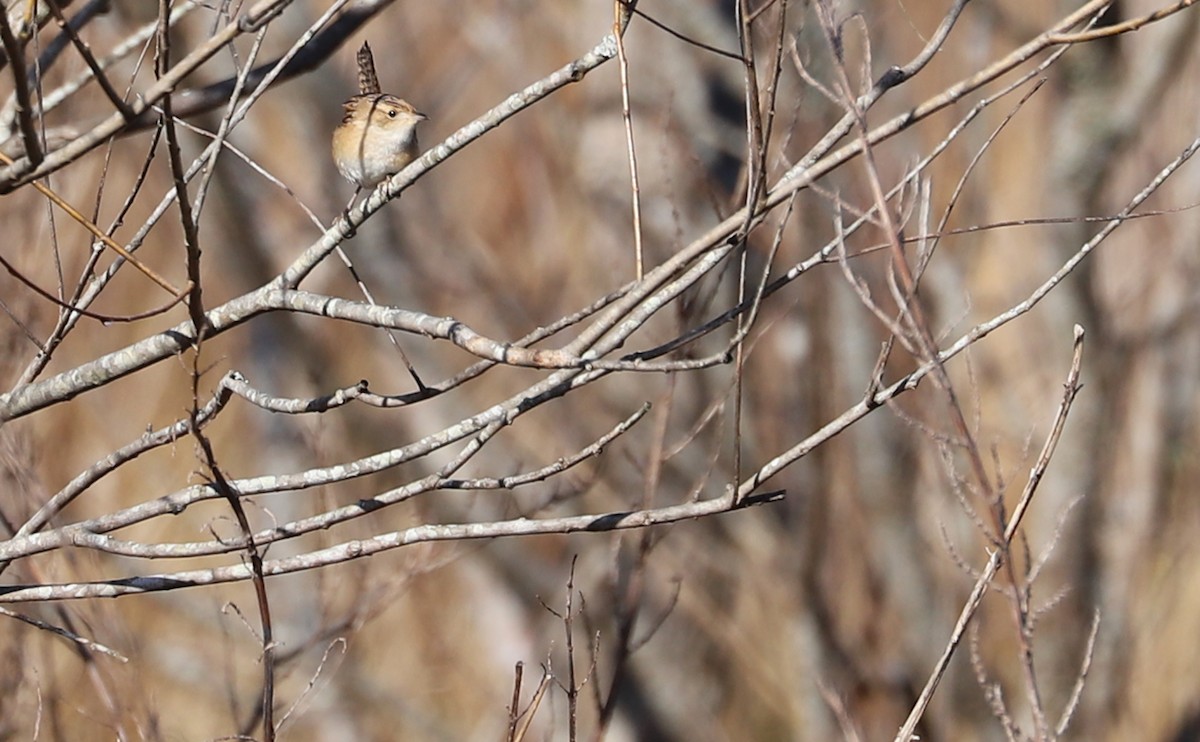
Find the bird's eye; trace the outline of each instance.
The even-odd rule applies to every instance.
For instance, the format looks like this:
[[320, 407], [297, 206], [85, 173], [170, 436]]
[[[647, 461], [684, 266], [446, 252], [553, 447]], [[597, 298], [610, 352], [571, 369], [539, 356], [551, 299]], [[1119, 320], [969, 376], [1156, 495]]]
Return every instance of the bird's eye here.
[[395, 118], [397, 115], [397, 111], [393, 109], [392, 110], [388, 110], [387, 115], [391, 118]]

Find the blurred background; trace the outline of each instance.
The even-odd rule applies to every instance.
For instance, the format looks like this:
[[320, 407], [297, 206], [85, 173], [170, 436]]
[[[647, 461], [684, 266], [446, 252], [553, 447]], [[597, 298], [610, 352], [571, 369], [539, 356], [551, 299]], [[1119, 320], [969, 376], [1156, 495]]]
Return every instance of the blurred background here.
[[[929, 381], [789, 466], [764, 487], [787, 490], [783, 502], [647, 531], [425, 544], [268, 582], [279, 654], [278, 710], [289, 740], [503, 740], [517, 661], [525, 662], [524, 704], [545, 667], [568, 684], [563, 613], [572, 568], [579, 735], [599, 729], [596, 695], [617, 697], [606, 740], [891, 739], [919, 694], [990, 548], [941, 392]], [[1031, 589], [1033, 658], [1042, 704], [1056, 723], [1080, 675], [1093, 616], [1101, 618], [1090, 668], [1067, 739], [1200, 739], [1200, 459], [1197, 455], [1200, 345], [1195, 165], [1186, 166], [1146, 206], [1165, 213], [1127, 222], [1031, 312], [977, 343], [948, 367], [993, 479], [1011, 502], [1019, 494], [1061, 400], [1075, 323], [1087, 330], [1082, 390], [1024, 528], [1022, 567], [1048, 555]], [[613, 61], [483, 137], [424, 177], [362, 227], [345, 247], [379, 302], [457, 319], [491, 338], [514, 339], [590, 304], [634, 279], [629, 175], [618, 65]], [[370, 41], [382, 86], [429, 115], [420, 139], [429, 148], [518, 90], [592, 49], [612, 29], [610, 2], [485, 0], [467, 5], [396, 1], [361, 26], [318, 67], [265, 93], [230, 141], [288, 190], [226, 151], [199, 222], [209, 307], [263, 285], [321, 236], [299, 203], [330, 224], [354, 190], [333, 168], [328, 141], [356, 84], [354, 50]], [[213, 739], [254, 733], [262, 672], [253, 587], [241, 583], [128, 598], [9, 606], [119, 650], [123, 663], [9, 619], [0, 631], [0, 739]], [[1070, 48], [1019, 111], [1015, 94], [988, 108], [927, 170], [934, 224], [969, 164], [1006, 116], [1014, 114], [967, 179], [947, 226], [1114, 214], [1197, 135], [1197, 10], [1185, 10], [1139, 31]], [[616, 511], [718, 496], [735, 476], [731, 366], [692, 373], [613, 375], [524, 416], [471, 462], [464, 476], [501, 476], [537, 468], [583, 448], [648, 401], [651, 414], [596, 459], [548, 481], [511, 491], [437, 493], [268, 550], [273, 558], [417, 525]], [[625, 36], [648, 265], [660, 264], [742, 205], [746, 148], [743, 67], [634, 18]], [[832, 262], [803, 275], [764, 302], [744, 366], [740, 465], [744, 477], [860, 401], [887, 333]], [[170, 360], [0, 429], [1, 510], [7, 535], [79, 471], [145, 432], [186, 416], [192, 397], [189, 361]], [[350, 405], [324, 415], [278, 416], [236, 401], [208, 431], [226, 473], [234, 477], [303, 471], [401, 446], [516, 394], [548, 372], [500, 367], [453, 393], [394, 411]], [[407, 393], [413, 384], [382, 331], [278, 312], [257, 318], [205, 345], [203, 390], [234, 368], [271, 394], [311, 398], [367, 378], [376, 392]], [[1073, 220], [947, 236], [923, 278], [921, 300], [942, 345], [1023, 300], [1103, 225]], [[1029, 733], [1030, 694], [1011, 602], [1002, 579], [987, 597], [918, 731], [923, 740], [1006, 739], [993, 697]], [[872, 126], [910, 109], [1030, 40], [1081, 3], [971, 2], [938, 56], [867, 115]], [[0, 198], [0, 252], [42, 287], [72, 286], [89, 253], [88, 235], [27, 186]], [[860, 80], [869, 47], [870, 78], [909, 61], [935, 32], [949, 1], [833, 3], [845, 26], [850, 77]], [[55, 525], [100, 515], [204, 481], [194, 441], [186, 439], [116, 470], [73, 504]], [[131, 190], [152, 141], [152, 130], [116, 138], [48, 179], [63, 196], [108, 226]], [[854, 160], [796, 197], [773, 264], [775, 277], [834, 238], [839, 199], [860, 210], [874, 203], [862, 161]], [[773, 183], [843, 115], [839, 105], [806, 83], [784, 55], [767, 176]], [[70, 548], [11, 564], [4, 583], [73, 582], [238, 563], [238, 557], [149, 563]], [[332, 487], [257, 498], [247, 511], [260, 528], [353, 502], [435, 471], [449, 453]], [[3, 388], [11, 389], [56, 321], [56, 309], [7, 274], [0, 278]], [[638, 9], [682, 34], [729, 52], [739, 49], [733, 2], [644, 0]], [[976, 94], [878, 146], [874, 157], [887, 188], [937, 145], [980, 97]], [[46, 377], [185, 320], [180, 306], [167, 316], [131, 324], [86, 323], [55, 352]], [[736, 302], [733, 267], [686, 295], [623, 350], [653, 347]], [[144, 542], [198, 541], [237, 531], [225, 504], [216, 501], [117, 534]], [[809, 73], [832, 88], [832, 56], [811, 4], [792, 0], [783, 23]], [[155, 18], [150, 3], [116, 1], [81, 34], [100, 53]], [[402, 335], [404, 349], [427, 381], [451, 376], [474, 360], [448, 344]], [[280, 56], [330, 4], [298, 0], [271, 23], [260, 62]], [[111, 314], [145, 311], [163, 297], [127, 267], [92, 309]], [[185, 266], [177, 217], [156, 226], [138, 255], [179, 283]], [[46, 117], [68, 139], [113, 110], [93, 84]], [[161, 155], [115, 237], [127, 241], [172, 183]], [[535, 713], [531, 739], [566, 739], [567, 695], [553, 683]], [[176, 61], [225, 23], [212, 8], [197, 8], [173, 30]], [[354, 299], [359, 292], [343, 265], [328, 259], [303, 287]], [[889, 300], [887, 256], [876, 252], [851, 262], [883, 305]], [[781, 2], [766, 3], [755, 25], [760, 64], [767, 65], [779, 32]], [[234, 56], [221, 52], [183, 83], [195, 89], [236, 74]], [[780, 211], [748, 241], [751, 275], [765, 270]], [[149, 55], [117, 65], [111, 79], [142, 90], [151, 82]], [[1127, 0], [1112, 3], [1102, 25], [1144, 15], [1168, 3]], [[86, 70], [70, 49], [42, 80], [48, 90]], [[868, 228], [848, 238], [851, 253], [881, 244], [881, 232]], [[895, 381], [916, 362], [898, 349], [884, 378]], [[185, 163], [208, 141], [182, 130]], [[220, 110], [186, 119], [214, 132]], [[60, 33], [51, 22], [37, 38], [44, 45]], [[730, 333], [699, 344], [712, 353]]]

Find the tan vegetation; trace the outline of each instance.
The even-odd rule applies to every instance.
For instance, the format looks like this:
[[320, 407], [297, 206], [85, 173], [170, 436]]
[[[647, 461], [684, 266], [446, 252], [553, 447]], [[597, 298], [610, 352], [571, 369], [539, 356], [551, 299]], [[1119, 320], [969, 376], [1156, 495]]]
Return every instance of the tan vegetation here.
[[[1198, 12], [1187, 2], [834, 2], [553, 3], [284, 0], [204, 4], [168, 3], [6, 0], [0, 91], [0, 342], [0, 610], [0, 739], [549, 739], [744, 740], [1191, 739], [1200, 727], [1200, 518], [1197, 411], [1200, 398], [1195, 183]], [[422, 156], [340, 218], [352, 190], [329, 157], [329, 140], [356, 85], [355, 51], [369, 39], [382, 86], [422, 111]]]

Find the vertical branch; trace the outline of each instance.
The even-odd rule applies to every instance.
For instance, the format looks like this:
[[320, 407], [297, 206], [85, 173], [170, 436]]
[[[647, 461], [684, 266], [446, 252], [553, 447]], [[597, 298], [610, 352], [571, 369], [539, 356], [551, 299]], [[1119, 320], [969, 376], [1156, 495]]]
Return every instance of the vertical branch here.
[[[746, 216], [738, 236], [740, 255], [738, 269], [737, 304], [741, 305], [745, 300], [747, 276], [747, 240], [765, 185], [765, 147], [762, 139], [763, 131], [757, 73], [754, 57], [752, 30], [753, 17], [750, 12], [747, 0], [738, 0], [735, 10], [738, 24], [740, 53], [744, 68], [747, 149], [746, 164], [747, 169]], [[740, 341], [736, 346], [734, 364], [733, 457], [730, 490], [731, 505], [737, 506], [739, 499], [737, 484], [741, 481], [741, 468], [744, 346]], [[743, 317], [739, 321], [739, 336], [745, 327]]]
[[613, 34], [616, 43], [622, 95], [622, 115], [625, 128], [630, 171], [634, 234], [636, 280], [641, 281], [644, 273], [643, 243], [639, 179], [632, 121], [627, 57], [623, 37], [633, 12], [637, 4], [637, 0], [614, 0], [614, 15]]
[[904, 337], [921, 361], [933, 363], [931, 376], [946, 400], [951, 423], [969, 462], [978, 494], [985, 503], [990, 522], [983, 530], [994, 547], [995, 570], [1004, 569], [1007, 582], [1011, 588], [1011, 605], [1036, 738], [1044, 738], [1049, 730], [1033, 658], [1031, 612], [1028, 599], [1028, 584], [1018, 575], [1011, 552], [1012, 527], [1021, 519], [1015, 514], [1010, 518], [1006, 515], [1002, 486], [994, 482], [988, 472], [978, 443], [967, 422], [958, 395], [940, 358], [936, 340], [918, 294], [918, 277], [907, 262], [902, 229], [888, 205], [868, 133], [865, 111], [853, 89], [846, 69], [841, 26], [827, 0], [822, 0], [816, 5], [821, 27], [834, 59], [840, 98], [859, 136], [865, 172], [876, 207], [879, 227], [883, 232], [891, 258], [892, 279], [899, 279], [893, 288], [903, 326], [892, 331], [903, 331]]
[[520, 719], [520, 702], [524, 663], [520, 661], [515, 664], [513, 692], [509, 712], [509, 720], [506, 738], [507, 742], [514, 742], [516, 736], [517, 726]]
[[0, 42], [10, 62], [14, 81], [14, 94], [16, 102], [16, 114], [30, 168], [34, 168], [42, 162], [44, 157], [33, 121], [33, 108], [26, 76], [26, 69], [23, 44], [17, 39], [9, 22], [7, 13], [0, 7]]
[[778, 31], [774, 55], [772, 62], [770, 83], [767, 90], [767, 98], [764, 114], [766, 119], [762, 126], [762, 136], [763, 140], [761, 170], [764, 175], [765, 182], [767, 152], [773, 129], [773, 125], [776, 113], [776, 103], [778, 92], [778, 87], [782, 72], [784, 53], [787, 36], [787, 22], [788, 0], [777, 0], [779, 7]]
[[572, 559], [567, 585], [567, 593], [563, 621], [566, 637], [566, 646], [568, 669], [567, 687], [568, 707], [568, 734], [570, 742], [576, 742], [577, 736], [579, 687], [576, 682], [576, 673], [574, 652], [573, 631], [574, 609], [573, 605], [575, 569], [578, 557], [577, 553]]
[[[168, 91], [161, 100], [162, 123], [184, 236], [188, 277], [190, 285], [187, 303], [195, 334], [195, 341], [192, 350], [192, 405], [189, 411], [189, 428], [199, 447], [213, 487], [230, 505], [246, 543], [245, 548], [251, 565], [257, 605], [260, 614], [263, 676], [261, 710], [264, 741], [271, 742], [275, 739], [274, 705], [275, 651], [272, 622], [261, 555], [254, 541], [252, 528], [236, 493], [225, 477], [219, 465], [211, 442], [201, 429], [199, 404], [202, 348], [210, 326], [204, 310], [201, 283], [201, 251], [197, 226], [187, 191], [186, 175], [182, 160], [171, 104], [172, 94]], [[156, 77], [162, 79], [170, 69], [170, 0], [159, 0], [159, 25], [157, 30], [155, 64]]]
[[[195, 329], [197, 356], [200, 342], [208, 328], [202, 301], [202, 291], [200, 279], [200, 250], [197, 229], [187, 191], [177, 133], [172, 112], [171, 95], [168, 91], [161, 100], [162, 122], [179, 210], [184, 237], [188, 278], [191, 284], [188, 294], [188, 310]], [[169, 0], [159, 0], [160, 13], [155, 62], [156, 77], [160, 79], [170, 70], [169, 15]]]
[[[538, 685], [528, 706], [524, 711], [519, 713], [510, 731], [507, 742], [522, 742], [526, 737], [535, 715], [550, 685], [552, 678], [551, 674], [544, 669], [542, 678]], [[514, 690], [519, 691], [519, 687]]]
[[1055, 728], [1055, 734], [1060, 737], [1064, 735], [1073, 716], [1078, 707], [1094, 656], [1095, 644], [1100, 625], [1100, 613], [1097, 609], [1093, 614], [1091, 626], [1084, 650], [1080, 669], [1070, 696], [1062, 712], [1058, 723]]
[[[948, 666], [950, 660], [959, 645], [989, 586], [1000, 569], [1001, 563], [1007, 561], [1008, 548], [1018, 529], [1056, 449], [1075, 398], [1080, 390], [1079, 378], [1081, 373], [1085, 331], [1077, 325], [1074, 330], [1073, 357], [1062, 397], [1053, 425], [1034, 466], [1031, 470], [1024, 489], [1011, 517], [1001, 532], [1003, 547], [993, 551], [983, 572], [978, 579], [960, 614], [949, 640], [911, 711], [895, 738], [895, 742], [909, 742]], [[1039, 733], [1039, 739], [1046, 735]]]
[[736, 11], [739, 34], [739, 44], [744, 70], [745, 103], [747, 122], [747, 191], [746, 196], [747, 218], [741, 235], [744, 240], [748, 235], [749, 226], [755, 216], [764, 187], [765, 179], [765, 150], [763, 142], [763, 125], [759, 86], [753, 44], [752, 31], [753, 17], [748, 6], [748, 0], [738, 0]]
[[[603, 738], [615, 714], [621, 686], [625, 681], [631, 655], [634, 650], [633, 635], [642, 606], [645, 589], [645, 576], [649, 555], [654, 545], [651, 529], [644, 529], [637, 533], [636, 553], [627, 570], [627, 577], [617, 596], [615, 611], [617, 628], [614, 644], [614, 667], [594, 737], [597, 741]], [[662, 401], [655, 405], [655, 427], [647, 458], [647, 469], [640, 510], [651, 508], [661, 480], [663, 463], [667, 460], [666, 445], [668, 422], [671, 416], [677, 376], [668, 373], [667, 387], [663, 392]], [[615, 544], [614, 584], [620, 586], [621, 552], [624, 542], [623, 538]]]

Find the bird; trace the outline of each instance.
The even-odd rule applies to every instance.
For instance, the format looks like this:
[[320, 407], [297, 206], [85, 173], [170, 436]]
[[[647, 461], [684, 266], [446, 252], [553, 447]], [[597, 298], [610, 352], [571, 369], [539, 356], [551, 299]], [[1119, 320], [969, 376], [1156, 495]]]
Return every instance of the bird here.
[[417, 157], [419, 150], [416, 127], [429, 118], [405, 100], [381, 91], [369, 44], [364, 42], [357, 54], [359, 93], [343, 103], [344, 114], [341, 123], [335, 128], [332, 139], [332, 155], [340, 174], [356, 186], [354, 200], [363, 189], [374, 187], [402, 169]]

